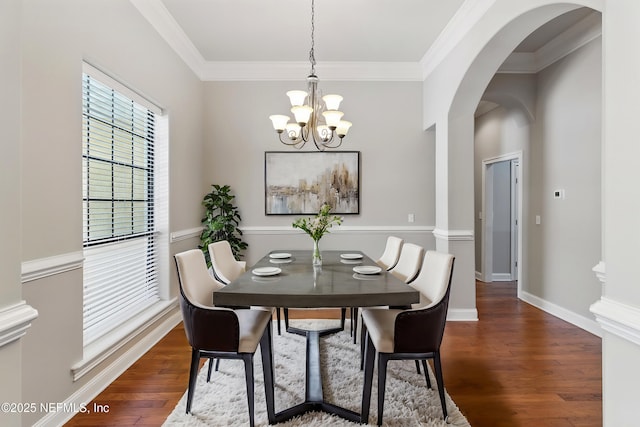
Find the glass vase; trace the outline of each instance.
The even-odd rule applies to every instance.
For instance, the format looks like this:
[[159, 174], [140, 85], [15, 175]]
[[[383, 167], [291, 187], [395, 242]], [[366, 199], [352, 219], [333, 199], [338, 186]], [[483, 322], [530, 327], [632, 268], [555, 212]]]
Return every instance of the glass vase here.
[[312, 263], [313, 266], [322, 266], [322, 258], [321, 253], [319, 247], [319, 240], [314, 240], [313, 242]]

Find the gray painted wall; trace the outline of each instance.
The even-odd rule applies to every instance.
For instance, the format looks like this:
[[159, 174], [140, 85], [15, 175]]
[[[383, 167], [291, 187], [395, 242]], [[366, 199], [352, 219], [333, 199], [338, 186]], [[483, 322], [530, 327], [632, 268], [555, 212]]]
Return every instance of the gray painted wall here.
[[[345, 215], [342, 231], [335, 231], [321, 240], [322, 248], [338, 248], [345, 242], [352, 248], [359, 248], [372, 256], [380, 256], [389, 233], [402, 233], [405, 239], [432, 248], [434, 247], [432, 235], [424, 231], [424, 227], [432, 227], [434, 223], [434, 145], [429, 133], [421, 130], [421, 84], [417, 82], [326, 82], [320, 81], [320, 88], [324, 93], [335, 92], [345, 97], [340, 107], [354, 124], [340, 149], [360, 152], [361, 189], [359, 215]], [[266, 216], [264, 212], [264, 151], [291, 151], [280, 142], [267, 116], [288, 111], [287, 90], [305, 88], [304, 75], [301, 80], [293, 82], [209, 82], [205, 84], [206, 142], [204, 156], [206, 164], [202, 185], [209, 186], [214, 183], [231, 185], [243, 220], [241, 226], [250, 229], [245, 236], [250, 245], [245, 258], [250, 263], [257, 261], [266, 251], [282, 245], [297, 248], [311, 247], [311, 240], [297, 232], [283, 240], [296, 216]], [[415, 214], [415, 223], [408, 223], [408, 213]], [[398, 231], [397, 227], [410, 227], [413, 231]], [[308, 142], [303, 151], [315, 151]], [[274, 227], [278, 230], [264, 234], [264, 229]]]
[[[198, 226], [200, 221], [200, 202], [205, 188], [202, 184], [203, 98], [202, 83], [150, 26], [128, 0], [94, 1], [90, 2], [63, 0], [55, 2], [36, 0], [22, 3], [21, 25], [22, 43], [20, 146], [23, 160], [19, 174], [22, 184], [12, 183], [11, 190], [20, 192], [22, 225], [21, 232], [22, 250], [20, 255], [22, 262], [82, 252], [81, 191], [81, 83], [82, 61], [86, 60], [161, 106], [169, 116], [171, 197], [169, 211], [171, 230], [181, 230]], [[22, 286], [24, 300], [40, 312], [22, 342], [22, 369], [18, 368], [23, 389], [19, 402], [62, 402], [81, 387], [93, 380], [114, 360], [143, 337], [144, 333], [101, 365], [74, 383], [70, 372], [71, 366], [83, 358], [82, 335], [82, 269], [75, 270], [28, 282]], [[166, 294], [177, 296], [177, 282], [172, 268]], [[22, 425], [31, 425], [46, 413], [23, 415]], [[0, 70], [16, 59], [2, 55]], [[168, 255], [164, 261], [167, 270], [174, 263]], [[20, 222], [14, 217], [10, 225], [15, 229]], [[19, 269], [20, 262], [12, 264]], [[7, 242], [3, 239], [3, 252]], [[197, 245], [194, 239], [189, 246]]]
[[[20, 279], [21, 244], [20, 235], [20, 139], [20, 20], [21, 0], [9, 0], [0, 3], [0, 127], [3, 133], [0, 145], [2, 152], [0, 156], [0, 234], [2, 238], [0, 245], [0, 314], [19, 303], [22, 298]], [[2, 381], [0, 388], [0, 402], [20, 402], [22, 397], [21, 371], [22, 341], [15, 341], [0, 348], [0, 377]], [[0, 412], [0, 425], [19, 425], [21, 414]]]
[[[536, 118], [532, 130], [529, 190], [530, 194], [530, 219], [537, 215], [541, 215], [541, 225], [529, 220], [527, 245], [529, 252], [527, 260], [528, 277], [526, 291], [587, 318], [593, 318], [588, 307], [599, 298], [601, 291], [600, 284], [591, 269], [601, 260], [602, 243], [601, 238], [601, 114], [602, 110], [601, 87], [602, 50], [600, 37], [539, 73]], [[566, 199], [554, 199], [553, 194], [556, 189], [565, 190]]]

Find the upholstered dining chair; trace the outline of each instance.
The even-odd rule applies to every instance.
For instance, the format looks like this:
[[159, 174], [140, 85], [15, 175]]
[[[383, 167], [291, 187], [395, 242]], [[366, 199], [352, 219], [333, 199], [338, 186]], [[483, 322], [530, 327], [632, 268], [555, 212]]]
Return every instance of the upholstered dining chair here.
[[404, 243], [402, 246], [399, 258], [395, 266], [389, 270], [394, 276], [406, 283], [410, 283], [418, 274], [422, 265], [424, 254], [424, 248], [418, 245], [411, 243]]
[[269, 422], [275, 422], [274, 399], [274, 391], [271, 325], [272, 311], [264, 310], [243, 309], [235, 310], [213, 306], [212, 301], [212, 294], [220, 284], [209, 275], [203, 253], [199, 248], [179, 253], [174, 256], [177, 268], [180, 286], [180, 303], [186, 336], [192, 348], [192, 354], [186, 405], [186, 413], [190, 413], [196, 382], [200, 358], [210, 358], [210, 366], [213, 359], [242, 359], [245, 367], [246, 386], [250, 425], [254, 427], [254, 384], [253, 359], [259, 343], [261, 348], [267, 410]]
[[236, 279], [246, 271], [246, 262], [236, 260], [234, 256], [230, 245], [228, 241], [224, 240], [215, 242], [208, 245], [208, 249], [214, 274], [221, 282], [227, 284]]
[[[417, 276], [420, 271], [424, 254], [424, 248], [416, 244], [403, 242], [397, 263], [390, 269], [388, 271], [399, 279], [408, 284]], [[361, 368], [363, 363], [365, 336], [365, 329], [361, 327]], [[352, 313], [352, 320], [354, 316], [357, 319], [357, 313]], [[357, 320], [352, 323], [357, 327]], [[356, 340], [354, 335], [354, 344]]]
[[393, 236], [388, 236], [385, 247], [384, 251], [380, 257], [376, 262], [380, 267], [387, 271], [392, 269], [397, 263], [400, 256], [401, 250], [404, 243], [404, 240], [401, 238]]
[[387, 366], [389, 360], [409, 360], [422, 361], [428, 387], [431, 387], [426, 364], [426, 359], [433, 359], [434, 369], [444, 420], [447, 421], [447, 414], [441, 365], [440, 348], [445, 329], [454, 261], [453, 255], [434, 251], [426, 251], [421, 272], [412, 284], [420, 293], [420, 302], [415, 304], [409, 309], [362, 309], [363, 326], [367, 331], [366, 336], [362, 406], [361, 410], [363, 424], [368, 422], [369, 410], [375, 358], [377, 352], [378, 374], [378, 424], [382, 426]]
[[[227, 284], [236, 279], [246, 271], [246, 262], [236, 260], [230, 245], [228, 241], [223, 240], [221, 241], [214, 242], [208, 245], [208, 250], [210, 257], [214, 274], [218, 279], [225, 284]], [[280, 313], [280, 308], [276, 309], [278, 334], [281, 335], [280, 322], [281, 318]]]
[[[401, 250], [404, 243], [404, 239], [394, 236], [388, 236], [387, 238], [385, 247], [381, 256], [375, 261], [378, 266], [387, 271], [393, 268], [397, 263], [400, 256]], [[358, 327], [359, 307], [351, 307], [350, 315], [351, 317], [351, 332], [354, 344], [356, 343], [357, 333]]]

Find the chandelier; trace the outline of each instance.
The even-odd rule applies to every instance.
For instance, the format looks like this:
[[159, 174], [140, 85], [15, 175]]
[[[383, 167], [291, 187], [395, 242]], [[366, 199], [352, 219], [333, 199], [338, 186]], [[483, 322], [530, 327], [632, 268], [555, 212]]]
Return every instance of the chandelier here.
[[339, 95], [331, 94], [323, 96], [318, 88], [319, 80], [315, 73], [314, 34], [315, 0], [312, 0], [311, 17], [311, 48], [309, 54], [311, 69], [310, 75], [307, 77], [308, 91], [293, 90], [286, 93], [290, 100], [291, 106], [291, 112], [294, 116], [294, 122], [289, 122], [290, 117], [285, 115], [273, 115], [269, 117], [282, 143], [300, 149], [304, 146], [307, 141], [313, 141], [317, 149], [322, 151], [328, 148], [339, 148], [352, 123], [341, 119], [344, 113], [338, 110], [343, 97]]

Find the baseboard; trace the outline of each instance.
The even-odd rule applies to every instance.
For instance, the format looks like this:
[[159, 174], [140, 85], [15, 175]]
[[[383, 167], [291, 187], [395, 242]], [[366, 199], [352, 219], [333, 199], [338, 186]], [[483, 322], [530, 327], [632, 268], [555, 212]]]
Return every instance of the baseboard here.
[[[143, 338], [83, 386], [70, 396], [62, 403], [63, 407], [76, 408], [82, 404], [86, 405], [104, 390], [123, 373], [177, 325], [182, 321], [181, 311], [177, 310]], [[55, 411], [48, 414], [32, 425], [36, 427], [41, 427], [62, 426], [76, 414], [71, 411]]]
[[509, 273], [493, 273], [492, 277], [492, 281], [497, 282], [513, 281], [512, 275]]
[[477, 309], [461, 309], [449, 308], [447, 315], [447, 321], [478, 321], [478, 314]]
[[552, 315], [570, 323], [590, 333], [599, 337], [602, 337], [602, 328], [596, 321], [577, 314], [560, 306], [550, 302], [524, 291], [521, 291], [520, 296], [521, 300], [530, 304]]

